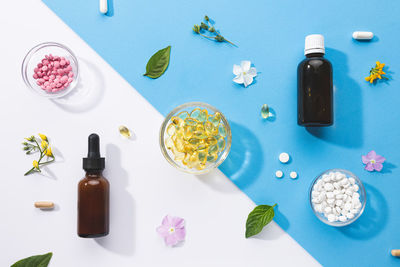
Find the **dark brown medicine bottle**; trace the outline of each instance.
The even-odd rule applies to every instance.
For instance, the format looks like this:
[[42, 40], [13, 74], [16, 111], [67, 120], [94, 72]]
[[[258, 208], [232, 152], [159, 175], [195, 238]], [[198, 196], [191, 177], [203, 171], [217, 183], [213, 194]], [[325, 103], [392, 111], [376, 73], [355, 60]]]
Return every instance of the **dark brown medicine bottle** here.
[[83, 159], [83, 168], [86, 172], [85, 177], [78, 183], [78, 236], [86, 238], [92, 238], [104, 236], [109, 233], [109, 182], [101, 175], [105, 167], [105, 159], [100, 156], [99, 142], [99, 136], [96, 134], [91, 134], [88, 139], [88, 157]]
[[305, 45], [305, 53], [306, 59], [301, 62], [298, 66], [297, 74], [298, 76], [298, 125], [307, 127], [324, 126], [329, 126], [333, 124], [333, 97], [332, 66], [330, 62], [324, 58], [325, 51], [324, 44], [324, 38], [322, 35], [314, 34], [306, 36]]

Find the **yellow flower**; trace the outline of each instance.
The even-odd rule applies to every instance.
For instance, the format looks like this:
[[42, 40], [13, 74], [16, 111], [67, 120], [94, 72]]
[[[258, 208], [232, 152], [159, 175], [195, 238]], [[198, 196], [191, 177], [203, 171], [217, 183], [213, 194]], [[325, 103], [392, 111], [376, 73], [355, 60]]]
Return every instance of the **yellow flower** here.
[[376, 68], [382, 70], [385, 65], [385, 63], [380, 63], [378, 60], [376, 63]]
[[43, 140], [41, 143], [41, 147], [44, 149], [46, 149], [48, 147], [48, 143], [47, 142]]
[[50, 157], [54, 157], [53, 156], [52, 152], [51, 147], [47, 147], [47, 149], [45, 151], [46, 156]]
[[47, 136], [43, 134], [38, 133], [40, 134], [38, 134], [42, 140], [47, 141], [48, 141]]
[[39, 169], [39, 165], [37, 161], [35, 159], [33, 162], [33, 166], [35, 169]]

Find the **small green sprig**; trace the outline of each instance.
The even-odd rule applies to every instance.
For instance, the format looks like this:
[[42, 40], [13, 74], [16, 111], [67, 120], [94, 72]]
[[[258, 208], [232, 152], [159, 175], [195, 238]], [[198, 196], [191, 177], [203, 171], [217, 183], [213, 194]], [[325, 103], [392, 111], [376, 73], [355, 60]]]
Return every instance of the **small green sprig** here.
[[[34, 172], [41, 172], [40, 166], [47, 164], [48, 164], [55, 161], [55, 158], [52, 152], [47, 136], [43, 134], [38, 134], [40, 138], [36, 138], [36, 137], [32, 135], [32, 136], [25, 138], [26, 141], [22, 143], [23, 147], [23, 152], [24, 150], [27, 155], [37, 152], [41, 153], [38, 160], [34, 160], [32, 164], [33, 166], [31, 169], [24, 174], [25, 176], [30, 174]], [[40, 146], [39, 144], [40, 141]]]
[[[214, 28], [214, 22], [211, 22], [210, 18], [206, 15], [203, 20], [206, 22], [201, 22], [201, 24], [199, 25], [194, 25], [192, 29], [195, 33], [200, 35], [208, 39], [213, 40], [219, 42], [227, 42], [231, 44], [232, 45], [236, 46], [236, 45], [225, 38], [219, 33], [219, 31]], [[210, 33], [208, 34], [210, 35], [203, 34], [206, 32]]]

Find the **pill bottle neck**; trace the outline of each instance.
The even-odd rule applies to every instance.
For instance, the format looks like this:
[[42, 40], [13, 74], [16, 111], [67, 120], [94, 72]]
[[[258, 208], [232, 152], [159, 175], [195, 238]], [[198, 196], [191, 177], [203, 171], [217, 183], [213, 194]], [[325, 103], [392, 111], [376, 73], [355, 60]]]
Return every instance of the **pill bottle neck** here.
[[95, 179], [98, 178], [102, 177], [102, 170], [87, 170], [86, 173], [86, 177], [89, 178]]
[[306, 54], [307, 59], [308, 58], [319, 57], [324, 57], [324, 53], [309, 53], [311, 54]]

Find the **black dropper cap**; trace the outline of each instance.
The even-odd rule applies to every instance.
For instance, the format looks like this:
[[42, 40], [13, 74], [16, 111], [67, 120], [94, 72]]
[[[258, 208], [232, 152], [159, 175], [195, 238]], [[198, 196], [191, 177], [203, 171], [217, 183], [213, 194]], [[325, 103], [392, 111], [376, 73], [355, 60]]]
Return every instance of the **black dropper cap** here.
[[94, 133], [88, 137], [88, 154], [87, 158], [83, 158], [83, 169], [86, 171], [99, 171], [104, 170], [105, 166], [105, 158], [102, 158], [100, 154], [100, 140], [98, 135]]

